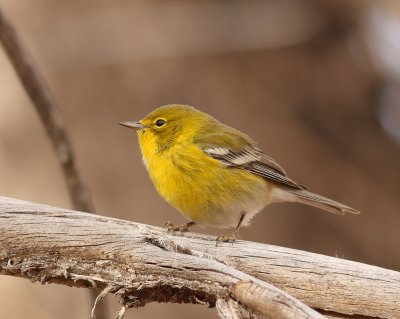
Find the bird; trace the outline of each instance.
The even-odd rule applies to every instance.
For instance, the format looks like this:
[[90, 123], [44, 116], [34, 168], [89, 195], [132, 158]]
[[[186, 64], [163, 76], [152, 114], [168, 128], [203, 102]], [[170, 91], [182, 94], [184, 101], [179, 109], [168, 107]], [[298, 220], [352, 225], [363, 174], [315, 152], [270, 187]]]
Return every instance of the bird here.
[[216, 242], [233, 242], [237, 240], [240, 227], [249, 225], [253, 217], [269, 204], [279, 202], [296, 202], [316, 207], [329, 212], [341, 215], [348, 213], [359, 214], [357, 210], [328, 198], [311, 192], [305, 187], [288, 177], [287, 173], [275, 160], [260, 149], [252, 138], [238, 130], [222, 123], [210, 115], [191, 106], [176, 104], [169, 104], [158, 108], [139, 121], [123, 121], [120, 125], [136, 130], [142, 155], [142, 160], [157, 191], [165, 200], [179, 211], [189, 221], [176, 227], [169, 222], [165, 224], [169, 231], [186, 231], [195, 224], [223, 228], [234, 228], [232, 233], [218, 236]]

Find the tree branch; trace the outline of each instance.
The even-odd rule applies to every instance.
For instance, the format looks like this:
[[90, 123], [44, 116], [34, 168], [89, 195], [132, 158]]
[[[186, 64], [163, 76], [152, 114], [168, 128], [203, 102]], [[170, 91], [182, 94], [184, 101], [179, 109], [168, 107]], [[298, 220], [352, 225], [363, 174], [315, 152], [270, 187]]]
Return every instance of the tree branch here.
[[78, 169], [71, 143], [65, 129], [64, 123], [54, 99], [51, 94], [46, 82], [36, 67], [34, 62], [28, 51], [24, 46], [15, 29], [8, 20], [5, 14], [0, 7], [0, 40], [14, 68], [17, 75], [30, 98], [46, 130], [49, 137], [52, 142], [63, 172], [71, 200], [75, 209], [78, 210], [94, 212], [94, 208], [89, 191]]
[[[9, 21], [0, 6], [0, 41], [11, 62], [20, 81], [30, 98], [40, 118], [49, 138], [52, 142], [56, 155], [61, 167], [72, 204], [75, 209], [84, 211], [93, 212], [95, 211], [93, 202], [90, 195], [90, 192], [84, 181], [79, 171], [75, 158], [72, 146], [64, 125], [63, 119], [47, 85], [45, 80], [40, 73], [28, 51], [24, 46], [15, 29]], [[98, 318], [100, 319], [104, 318], [107, 311], [105, 304], [100, 306]], [[92, 298], [97, 297], [93, 295]]]
[[262, 316], [258, 316], [255, 312], [251, 311], [249, 311], [242, 306], [236, 301], [232, 299], [225, 300], [223, 299], [218, 299], [216, 303], [216, 308], [219, 316], [223, 319], [260, 319], [261, 317]]
[[[302, 300], [315, 309], [329, 311], [330, 316], [344, 317], [355, 314], [367, 317], [396, 318], [400, 317], [400, 273], [355, 262], [268, 245], [241, 241], [233, 244], [222, 244], [215, 247], [215, 237], [192, 233], [182, 234], [170, 234], [159, 228], [145, 225], [6, 198], [0, 196], [0, 274], [18, 276], [45, 283], [54, 283], [105, 290], [120, 296], [123, 307], [142, 306], [149, 302], [207, 303], [212, 306], [217, 305], [222, 318], [247, 318], [253, 313], [256, 317], [260, 314], [274, 318], [321, 318], [321, 316], [290, 295]], [[244, 316], [241, 307], [250, 314]]]

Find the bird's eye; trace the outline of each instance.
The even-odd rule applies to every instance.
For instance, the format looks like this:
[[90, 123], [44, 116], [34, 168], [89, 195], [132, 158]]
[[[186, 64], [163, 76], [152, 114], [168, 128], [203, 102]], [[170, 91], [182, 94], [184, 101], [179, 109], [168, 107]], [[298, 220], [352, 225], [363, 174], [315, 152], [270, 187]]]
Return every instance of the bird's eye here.
[[157, 127], [161, 127], [161, 126], [165, 125], [166, 121], [162, 119], [158, 119], [155, 123], [155, 124]]

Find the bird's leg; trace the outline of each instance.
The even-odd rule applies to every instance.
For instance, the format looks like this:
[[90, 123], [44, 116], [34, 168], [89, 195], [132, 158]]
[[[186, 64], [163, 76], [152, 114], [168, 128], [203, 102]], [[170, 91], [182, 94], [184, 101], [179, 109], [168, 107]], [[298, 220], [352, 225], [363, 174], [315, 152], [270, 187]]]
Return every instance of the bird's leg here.
[[179, 225], [175, 226], [169, 221], [168, 221], [162, 226], [165, 228], [167, 228], [167, 231], [175, 231], [184, 232], [188, 231], [189, 227], [190, 227], [196, 224], [192, 221]]
[[216, 245], [220, 242], [232, 242], [232, 243], [238, 239], [238, 235], [239, 229], [243, 221], [246, 214], [245, 212], [242, 212], [240, 216], [240, 218], [235, 230], [232, 234], [228, 235], [222, 235], [217, 237], [216, 241]]

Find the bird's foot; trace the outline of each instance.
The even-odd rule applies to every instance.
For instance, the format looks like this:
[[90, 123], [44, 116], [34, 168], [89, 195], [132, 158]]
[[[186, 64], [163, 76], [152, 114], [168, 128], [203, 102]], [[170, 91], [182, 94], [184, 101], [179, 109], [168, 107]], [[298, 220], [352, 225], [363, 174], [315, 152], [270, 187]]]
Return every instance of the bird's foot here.
[[224, 242], [228, 242], [232, 243], [239, 239], [238, 233], [236, 231], [231, 234], [227, 235], [221, 235], [216, 238], [216, 245], [217, 247], [218, 243]]
[[169, 221], [168, 221], [162, 226], [167, 229], [168, 232], [176, 231], [181, 232], [187, 232], [190, 226], [192, 226], [196, 223], [192, 222], [188, 222], [180, 225], [175, 226]]

